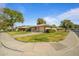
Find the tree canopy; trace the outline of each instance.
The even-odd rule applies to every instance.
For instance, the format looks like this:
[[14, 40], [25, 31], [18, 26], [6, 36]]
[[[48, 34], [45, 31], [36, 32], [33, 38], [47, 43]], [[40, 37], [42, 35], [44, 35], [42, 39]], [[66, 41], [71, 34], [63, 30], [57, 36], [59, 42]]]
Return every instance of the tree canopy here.
[[[5, 25], [5, 27], [11, 27], [13, 29], [14, 24], [17, 22], [21, 22], [21, 24], [24, 20], [23, 16], [21, 12], [17, 11], [7, 8], [3, 8], [2, 14], [0, 14], [1, 15], [0, 18], [1, 20], [0, 21], [3, 21], [2, 24], [0, 22], [1, 26]], [[4, 23], [5, 23], [5, 24], [4, 25]], [[6, 26], [6, 24], [7, 24], [7, 25]]]
[[42, 18], [38, 18], [37, 21], [37, 25], [42, 24], [46, 24], [46, 21]]
[[53, 23], [52, 28], [56, 28], [57, 26], [54, 24]]
[[60, 26], [64, 28], [66, 29], [64, 30], [72, 29], [74, 28], [74, 26], [73, 22], [69, 21], [71, 20], [64, 19], [66, 20], [61, 21], [61, 25]]

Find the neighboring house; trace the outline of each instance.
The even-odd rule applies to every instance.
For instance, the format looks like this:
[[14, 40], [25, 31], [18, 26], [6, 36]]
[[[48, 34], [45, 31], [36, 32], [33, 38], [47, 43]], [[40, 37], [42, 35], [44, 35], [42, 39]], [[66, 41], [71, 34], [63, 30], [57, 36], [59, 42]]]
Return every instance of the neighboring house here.
[[31, 32], [46, 32], [44, 31], [48, 28], [51, 29], [51, 26], [44, 24], [39, 24], [41, 25], [34, 26], [30, 28], [31, 30]]
[[30, 27], [24, 26], [20, 26], [16, 28], [16, 31], [27, 31], [29, 28]]
[[57, 31], [64, 31], [64, 29], [60, 27], [59, 28], [58, 26]]

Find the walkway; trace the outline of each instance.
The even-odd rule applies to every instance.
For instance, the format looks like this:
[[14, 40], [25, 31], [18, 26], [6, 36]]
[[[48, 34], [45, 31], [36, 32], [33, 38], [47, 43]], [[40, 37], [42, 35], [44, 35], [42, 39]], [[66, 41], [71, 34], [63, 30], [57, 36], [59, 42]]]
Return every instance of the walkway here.
[[40, 33], [36, 32], [31, 32], [33, 33], [25, 34], [21, 34], [13, 36], [14, 38], [18, 37], [29, 36], [34, 35], [41, 34], [41, 31]]
[[74, 55], [79, 55], [79, 50], [78, 52], [79, 48], [79, 46], [78, 42], [79, 44], [78, 37], [75, 36], [77, 35], [73, 32], [70, 32], [66, 39], [62, 41], [57, 43], [55, 42], [51, 43], [53, 42], [48, 42], [50, 43], [46, 42], [32, 43], [27, 43], [16, 41], [16, 40], [6, 33], [0, 33], [0, 42], [1, 40], [0, 47], [0, 55], [14, 55], [12, 56], [17, 55], [21, 55], [19, 56], [28, 55], [36, 55], [34, 56], [39, 55], [48, 55], [46, 56], [55, 55], [72, 55], [76, 54]]

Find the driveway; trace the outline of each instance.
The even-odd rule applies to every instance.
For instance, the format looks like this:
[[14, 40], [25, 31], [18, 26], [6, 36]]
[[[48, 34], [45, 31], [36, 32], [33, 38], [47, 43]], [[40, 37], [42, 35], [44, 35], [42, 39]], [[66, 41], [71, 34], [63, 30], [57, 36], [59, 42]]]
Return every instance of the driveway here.
[[17, 41], [12, 37], [8, 34], [6, 33], [0, 33], [0, 42], [1, 40], [0, 45], [0, 55], [14, 55], [12, 56], [16, 55], [19, 56], [17, 55], [21, 56], [26, 55], [27, 56], [28, 55], [32, 56], [31, 55], [35, 56], [38, 55], [42, 56], [40, 55], [44, 56], [43, 55], [47, 56], [46, 55], [48, 56], [55, 55], [55, 56], [58, 55], [74, 55], [74, 51], [75, 53], [75, 55], [79, 55], [79, 50], [78, 52], [79, 46], [78, 42], [79, 44], [78, 38], [77, 38], [75, 33], [71, 31], [70, 32], [66, 38], [64, 38], [66, 39], [60, 42], [55, 43], [57, 42], [51, 42], [47, 43], [49, 42], [44, 42], [30, 43], [26, 43], [18, 41]]

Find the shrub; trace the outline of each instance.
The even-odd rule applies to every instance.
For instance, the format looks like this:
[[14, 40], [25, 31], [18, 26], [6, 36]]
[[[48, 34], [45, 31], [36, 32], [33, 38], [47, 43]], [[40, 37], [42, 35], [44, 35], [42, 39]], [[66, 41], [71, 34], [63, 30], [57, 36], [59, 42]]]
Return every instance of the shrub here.
[[44, 32], [48, 33], [52, 33], [57, 31], [53, 29], [52, 29], [48, 29]]

